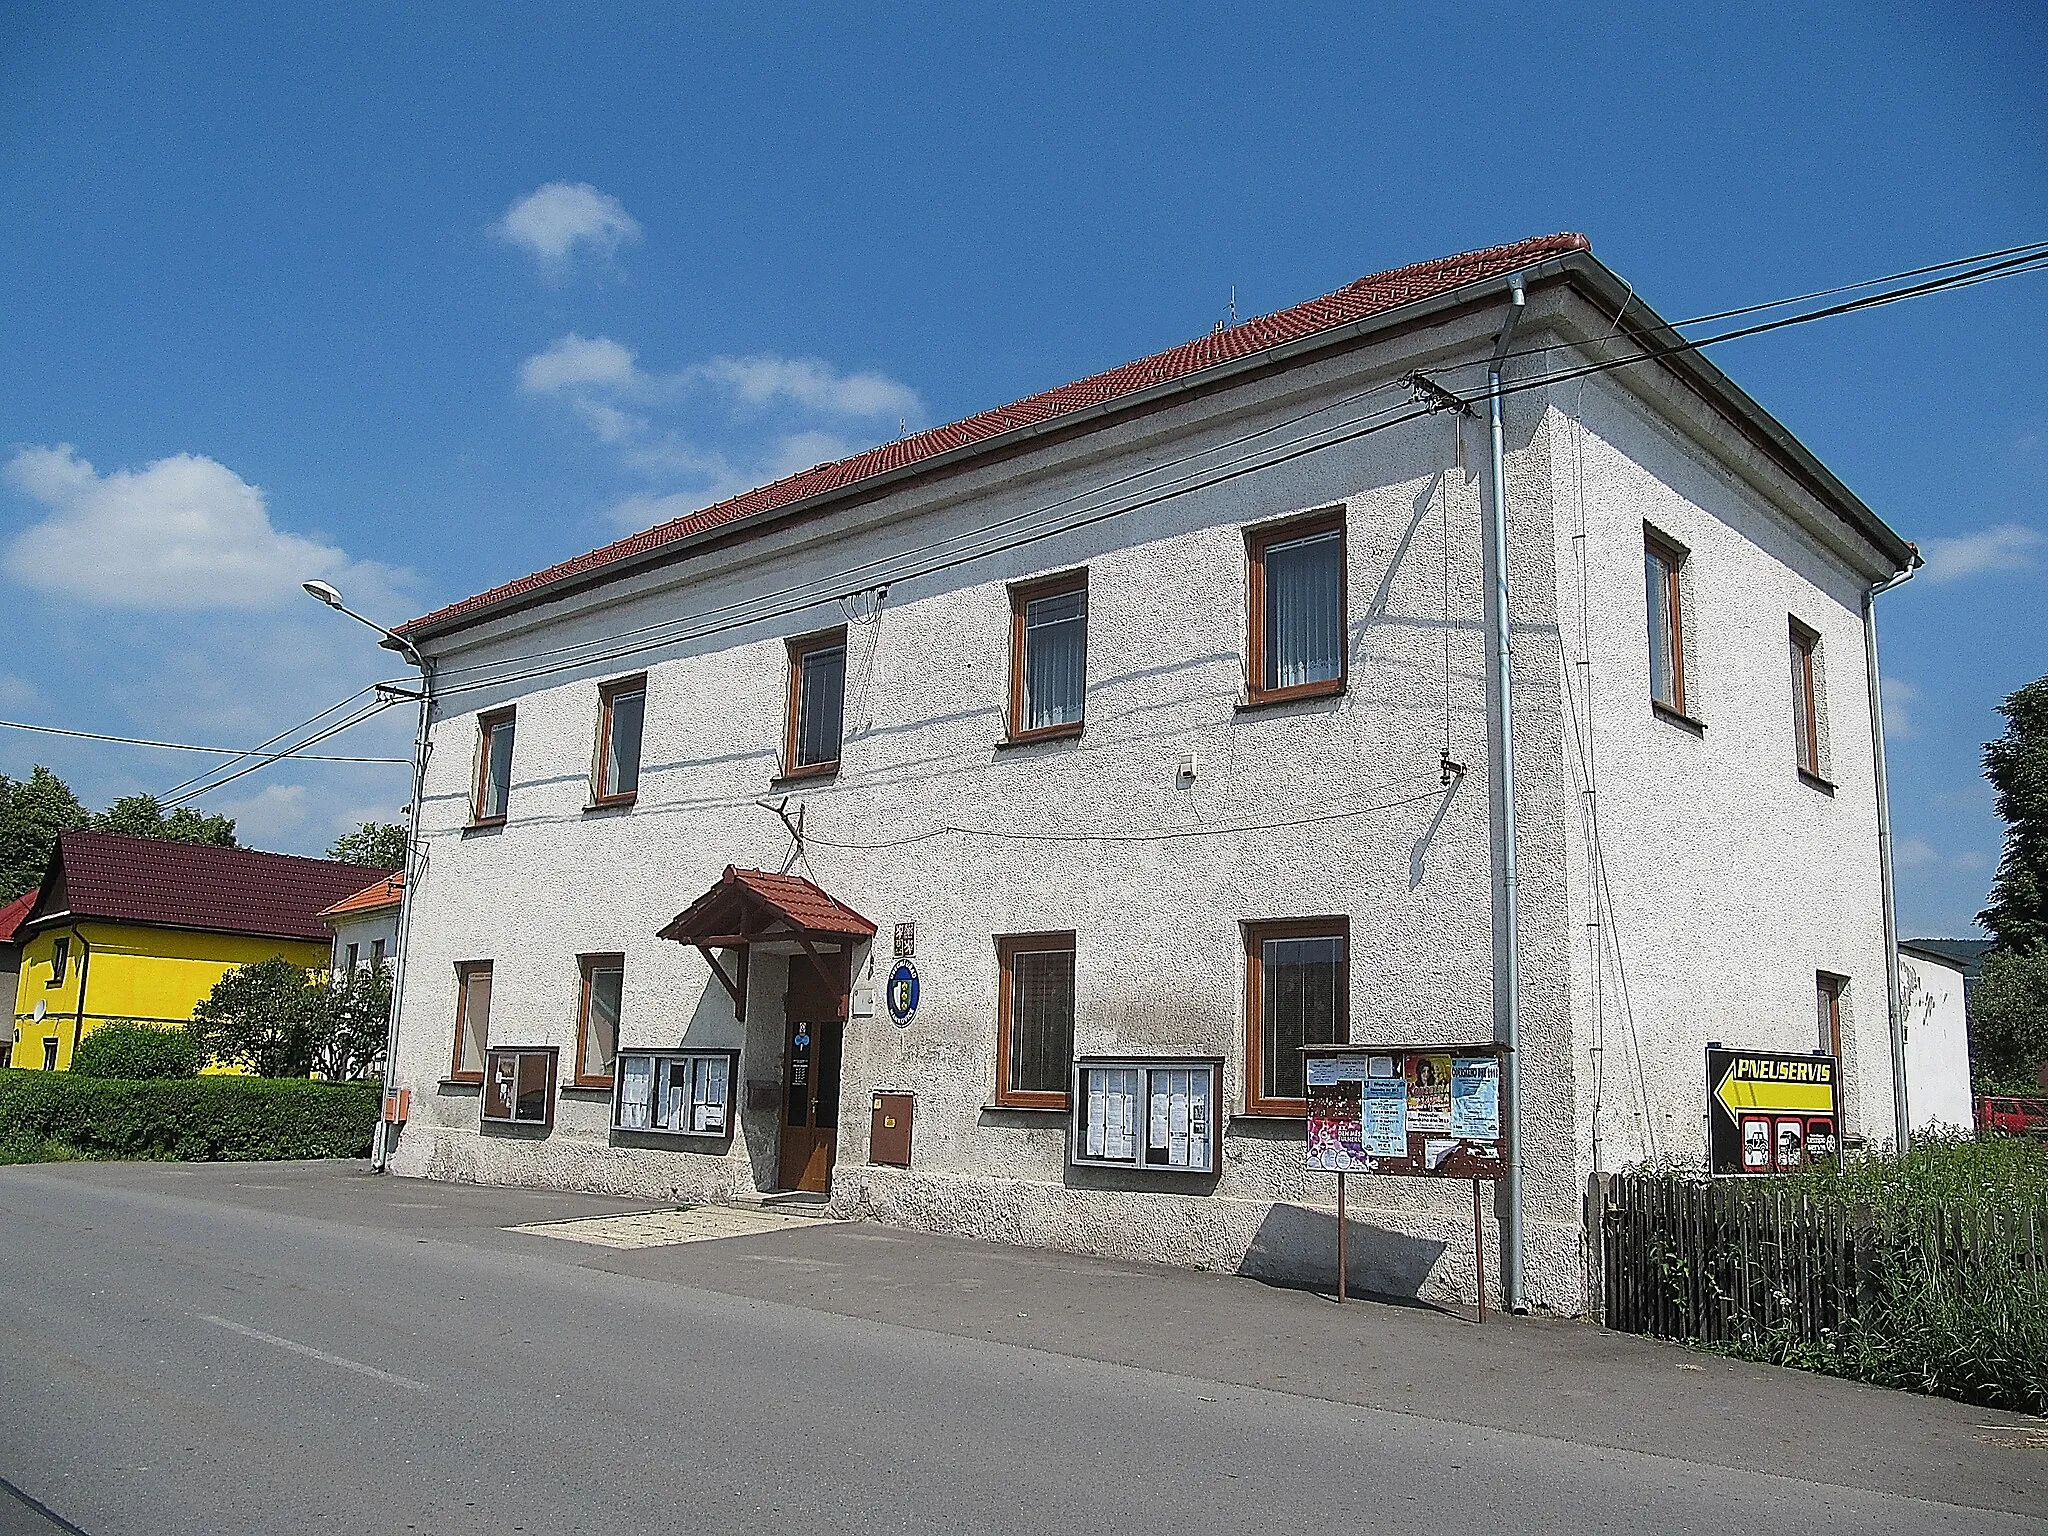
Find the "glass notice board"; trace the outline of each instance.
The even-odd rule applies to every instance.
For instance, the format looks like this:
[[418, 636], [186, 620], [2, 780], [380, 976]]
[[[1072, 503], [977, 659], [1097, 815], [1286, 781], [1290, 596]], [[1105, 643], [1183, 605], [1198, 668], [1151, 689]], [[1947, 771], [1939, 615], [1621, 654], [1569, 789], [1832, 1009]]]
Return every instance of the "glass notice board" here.
[[1216, 1169], [1220, 1136], [1218, 1111], [1221, 1061], [1213, 1058], [1093, 1058], [1076, 1061], [1070, 1107], [1070, 1158], [1073, 1165], [1149, 1170], [1178, 1173], [1210, 1173]]

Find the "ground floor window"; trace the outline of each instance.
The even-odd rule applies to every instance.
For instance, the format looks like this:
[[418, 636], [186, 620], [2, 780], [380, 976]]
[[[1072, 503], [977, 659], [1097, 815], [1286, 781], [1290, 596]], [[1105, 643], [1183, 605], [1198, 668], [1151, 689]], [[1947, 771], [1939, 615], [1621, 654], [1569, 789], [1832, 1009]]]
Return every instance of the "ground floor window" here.
[[456, 967], [458, 985], [457, 1012], [450, 1075], [452, 1080], [463, 1082], [483, 1082], [488, 1041], [493, 972], [492, 961], [460, 962]]
[[995, 1103], [1001, 1107], [1059, 1109], [1067, 1107], [1073, 1050], [1075, 1003], [1075, 934], [1063, 933], [1003, 936], [997, 940], [999, 969], [998, 1068]]
[[578, 957], [582, 976], [576, 1080], [577, 1086], [608, 1087], [613, 1083], [623, 988], [623, 955], [597, 954]]
[[1348, 1043], [1348, 920], [1332, 917], [1246, 924], [1245, 931], [1247, 958], [1247, 1007], [1246, 1096], [1248, 1114], [1298, 1116], [1307, 1114], [1303, 1047]]
[[557, 1052], [555, 1047], [490, 1047], [485, 1051], [486, 1061], [481, 1119], [486, 1122], [541, 1127], [552, 1126], [554, 1108]]

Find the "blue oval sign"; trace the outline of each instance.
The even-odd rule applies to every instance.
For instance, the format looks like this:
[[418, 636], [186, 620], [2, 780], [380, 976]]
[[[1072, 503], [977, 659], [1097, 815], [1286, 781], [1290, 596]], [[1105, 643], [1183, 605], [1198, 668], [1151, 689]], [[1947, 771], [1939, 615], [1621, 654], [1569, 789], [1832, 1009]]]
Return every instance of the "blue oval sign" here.
[[914, 963], [907, 958], [896, 962], [889, 975], [886, 990], [886, 1006], [891, 1019], [900, 1027], [908, 1024], [916, 1013], [920, 998], [920, 978]]

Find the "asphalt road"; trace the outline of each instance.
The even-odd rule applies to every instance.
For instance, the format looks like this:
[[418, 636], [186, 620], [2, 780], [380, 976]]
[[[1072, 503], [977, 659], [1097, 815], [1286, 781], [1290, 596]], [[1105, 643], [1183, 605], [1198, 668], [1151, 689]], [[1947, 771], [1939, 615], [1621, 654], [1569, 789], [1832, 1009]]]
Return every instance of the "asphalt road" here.
[[1681, 1352], [1558, 1322], [1469, 1323], [1423, 1309], [1329, 1302], [1244, 1281], [836, 1225], [627, 1252], [502, 1230], [514, 1224], [645, 1208], [640, 1202], [375, 1179], [354, 1166], [65, 1165], [0, 1169], [0, 1535], [348, 1531], [630, 1532], [727, 1527], [746, 1531], [1201, 1532], [2048, 1532], [2048, 1438], [2033, 1421]]

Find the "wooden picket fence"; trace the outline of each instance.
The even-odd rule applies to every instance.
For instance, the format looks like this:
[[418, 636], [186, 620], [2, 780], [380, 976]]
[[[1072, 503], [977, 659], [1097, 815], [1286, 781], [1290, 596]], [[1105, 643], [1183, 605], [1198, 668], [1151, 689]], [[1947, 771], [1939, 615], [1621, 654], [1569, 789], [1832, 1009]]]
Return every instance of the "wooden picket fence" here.
[[1920, 1270], [1964, 1280], [1992, 1255], [2021, 1269], [2048, 1274], [2048, 1214], [1991, 1207], [1936, 1207], [1915, 1213], [1880, 1236], [1868, 1210], [1821, 1203], [1762, 1181], [1707, 1180], [1660, 1174], [1620, 1174], [1594, 1191], [1603, 1322], [1612, 1329], [1712, 1344], [1736, 1343], [1765, 1333], [1820, 1347], [1877, 1298], [1879, 1241], [1910, 1244]]

